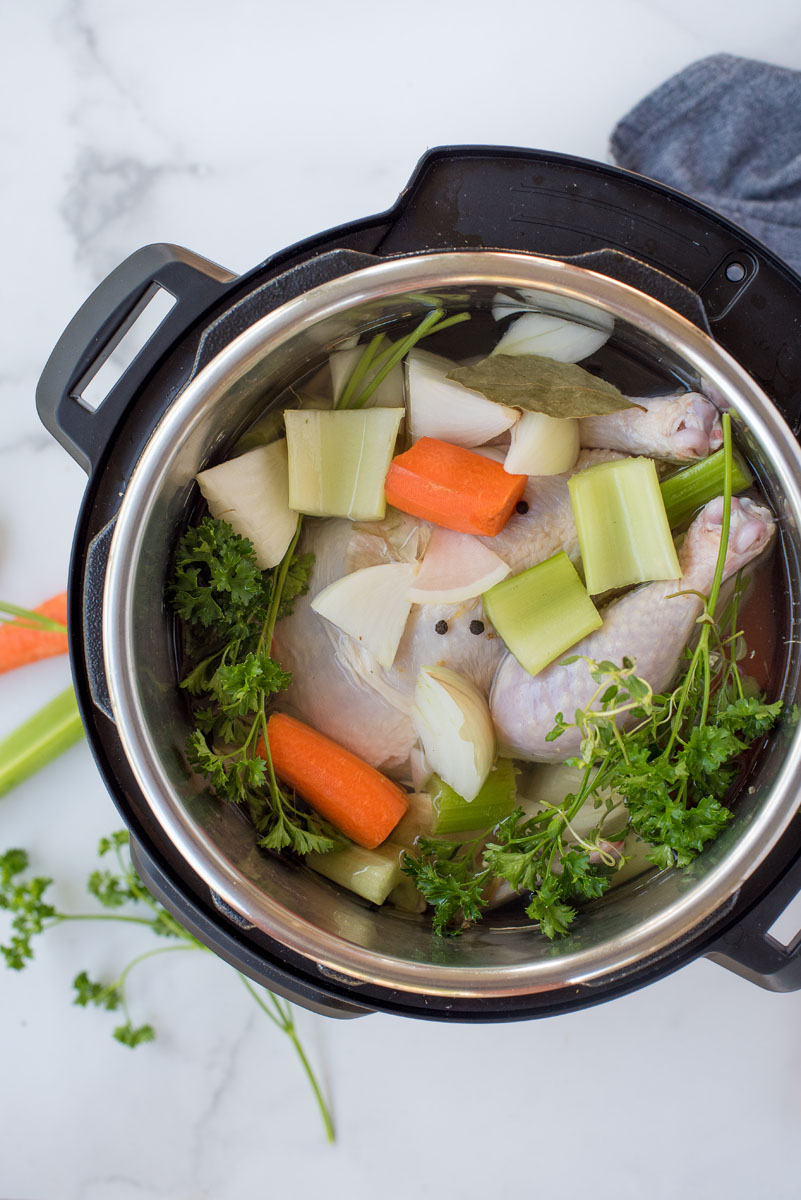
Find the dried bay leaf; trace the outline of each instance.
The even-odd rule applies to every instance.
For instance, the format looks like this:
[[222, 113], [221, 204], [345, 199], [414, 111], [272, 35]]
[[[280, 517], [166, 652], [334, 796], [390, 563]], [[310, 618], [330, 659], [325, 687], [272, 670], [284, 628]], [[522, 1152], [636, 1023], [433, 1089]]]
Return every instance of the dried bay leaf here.
[[446, 377], [479, 392], [492, 401], [558, 418], [579, 418], [603, 415], [641, 406], [632, 403], [613, 385], [593, 375], [577, 364], [561, 362], [538, 355], [509, 355], [499, 354], [488, 357], [475, 365], [455, 368]]

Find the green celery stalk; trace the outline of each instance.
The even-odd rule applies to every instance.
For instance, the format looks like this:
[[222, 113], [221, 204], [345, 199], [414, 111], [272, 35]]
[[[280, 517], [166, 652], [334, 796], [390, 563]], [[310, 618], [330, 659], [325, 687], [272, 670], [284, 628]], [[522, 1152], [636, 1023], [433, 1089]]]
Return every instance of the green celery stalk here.
[[[662, 481], [660, 487], [669, 523], [672, 529], [683, 525], [696, 511], [711, 500], [723, 494], [725, 462], [725, 454], [722, 448], [713, 454], [691, 466], [681, 469]], [[738, 494], [753, 484], [753, 477], [745, 462], [736, 453], [732, 458], [732, 494]]]
[[306, 854], [304, 858], [305, 863], [318, 873], [369, 901], [381, 905], [402, 879], [401, 864], [402, 848], [390, 843], [370, 850], [352, 844], [323, 854], [314, 852]]
[[593, 596], [612, 589], [649, 581], [679, 579], [681, 572], [653, 460], [648, 458], [627, 458], [604, 463], [573, 475], [568, 482], [572, 509], [576, 524], [587, 590]]
[[[340, 409], [361, 409], [390, 372], [418, 342], [429, 335], [470, 319], [470, 313], [460, 313], [446, 318], [442, 308], [436, 308], [427, 314], [411, 333], [397, 342], [391, 344], [376, 356], [376, 351], [383, 335], [377, 335], [367, 346], [344, 390], [336, 407]], [[372, 375], [357, 394], [357, 388], [367, 376], [368, 368]]]
[[0, 795], [4, 794], [77, 742], [83, 734], [83, 727], [73, 688], [69, 687], [0, 742]]
[[516, 782], [516, 770], [510, 759], [500, 759], [474, 799], [469, 803], [451, 787], [435, 775], [428, 785], [437, 817], [434, 833], [445, 834], [492, 828], [512, 813], [517, 803]]
[[517, 575], [500, 582], [483, 594], [482, 600], [485, 612], [508, 648], [525, 670], [534, 675], [585, 636], [602, 625], [602, 619], [587, 593], [574, 567], [564, 552], [559, 553]]

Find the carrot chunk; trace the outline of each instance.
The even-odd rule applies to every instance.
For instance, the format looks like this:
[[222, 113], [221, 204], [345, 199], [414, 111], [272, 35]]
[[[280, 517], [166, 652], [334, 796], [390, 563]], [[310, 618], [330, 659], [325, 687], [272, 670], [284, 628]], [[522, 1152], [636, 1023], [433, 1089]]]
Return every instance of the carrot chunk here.
[[402, 511], [455, 531], [492, 537], [503, 528], [525, 489], [528, 476], [511, 474], [504, 471], [502, 464], [466, 449], [433, 438], [422, 437], [408, 450], [393, 459], [386, 478], [385, 489], [387, 502]]
[[[270, 752], [276, 775], [300, 794], [312, 808], [354, 842], [367, 849], [373, 849], [385, 840], [406, 812], [408, 805], [406, 795], [401, 788], [351, 752], [303, 723], [285, 714], [275, 713], [270, 716], [267, 729]], [[261, 738], [257, 752], [266, 758], [266, 749]]]
[[[67, 634], [26, 623], [24, 616], [14, 620], [0, 622], [0, 674], [48, 657], [64, 654], [68, 651]], [[51, 598], [36, 608], [33, 612], [63, 624], [67, 623], [67, 593], [65, 592]]]

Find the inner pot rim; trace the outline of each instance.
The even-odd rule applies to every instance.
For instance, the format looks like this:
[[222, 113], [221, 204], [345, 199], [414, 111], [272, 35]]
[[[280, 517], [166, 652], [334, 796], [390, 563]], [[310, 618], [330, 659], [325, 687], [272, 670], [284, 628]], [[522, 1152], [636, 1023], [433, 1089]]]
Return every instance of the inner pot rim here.
[[732, 357], [693, 324], [654, 299], [618, 281], [574, 265], [519, 253], [467, 250], [390, 260], [330, 281], [281, 306], [244, 331], [191, 380], [154, 429], [123, 496], [112, 537], [104, 588], [102, 634], [111, 706], [124, 752], [153, 815], [190, 868], [236, 912], [293, 952], [362, 983], [432, 995], [472, 997], [514, 995], [583, 983], [621, 970], [661, 952], [703, 923], [729, 900], [775, 846], [796, 811], [801, 772], [797, 751], [801, 731], [796, 730], [768, 802], [739, 838], [735, 847], [706, 878], [655, 916], [615, 939], [613, 952], [608, 944], [513, 966], [466, 968], [417, 962], [379, 953], [320, 930], [278, 903], [239, 872], [193, 822], [152, 749], [137, 689], [132, 636], [134, 571], [150, 512], [176, 449], [198, 421], [207, 404], [290, 337], [359, 304], [445, 285], [456, 289], [478, 284], [499, 289], [528, 287], [596, 305], [676, 350], [724, 399], [735, 398], [751, 433], [775, 469], [795, 529], [801, 524], [801, 494], [798, 482], [798, 448], [793, 435], [766, 395]]

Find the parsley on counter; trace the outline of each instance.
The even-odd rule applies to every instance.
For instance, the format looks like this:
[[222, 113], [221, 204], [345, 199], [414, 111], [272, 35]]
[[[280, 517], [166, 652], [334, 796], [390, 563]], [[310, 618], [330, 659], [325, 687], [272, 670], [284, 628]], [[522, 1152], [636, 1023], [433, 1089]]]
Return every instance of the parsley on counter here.
[[[152, 897], [135, 871], [128, 852], [128, 831], [119, 831], [100, 841], [97, 854], [102, 858], [111, 853], [115, 861], [114, 868], [93, 870], [87, 881], [87, 891], [99, 906], [97, 911], [85, 913], [62, 913], [44, 897], [53, 882], [49, 877], [26, 875], [30, 857], [23, 849], [10, 849], [0, 856], [0, 908], [11, 916], [11, 938], [0, 950], [8, 968], [18, 971], [24, 969], [34, 957], [33, 939], [50, 928], [71, 921], [116, 921], [142, 926], [171, 943], [145, 952], [132, 959], [113, 982], [105, 983], [91, 979], [84, 969], [73, 979], [74, 1003], [81, 1007], [94, 1006], [120, 1015], [123, 1019], [113, 1030], [114, 1039], [131, 1048], [155, 1040], [155, 1031], [150, 1024], [135, 1024], [129, 1011], [126, 991], [129, 975], [138, 964], [165, 953], [193, 950], [210, 952]], [[243, 974], [236, 972], [242, 983], [270, 1021], [291, 1040], [315, 1096], [329, 1141], [334, 1141], [333, 1122], [321, 1090], [296, 1031], [290, 1004], [263, 989], [256, 989]]]

